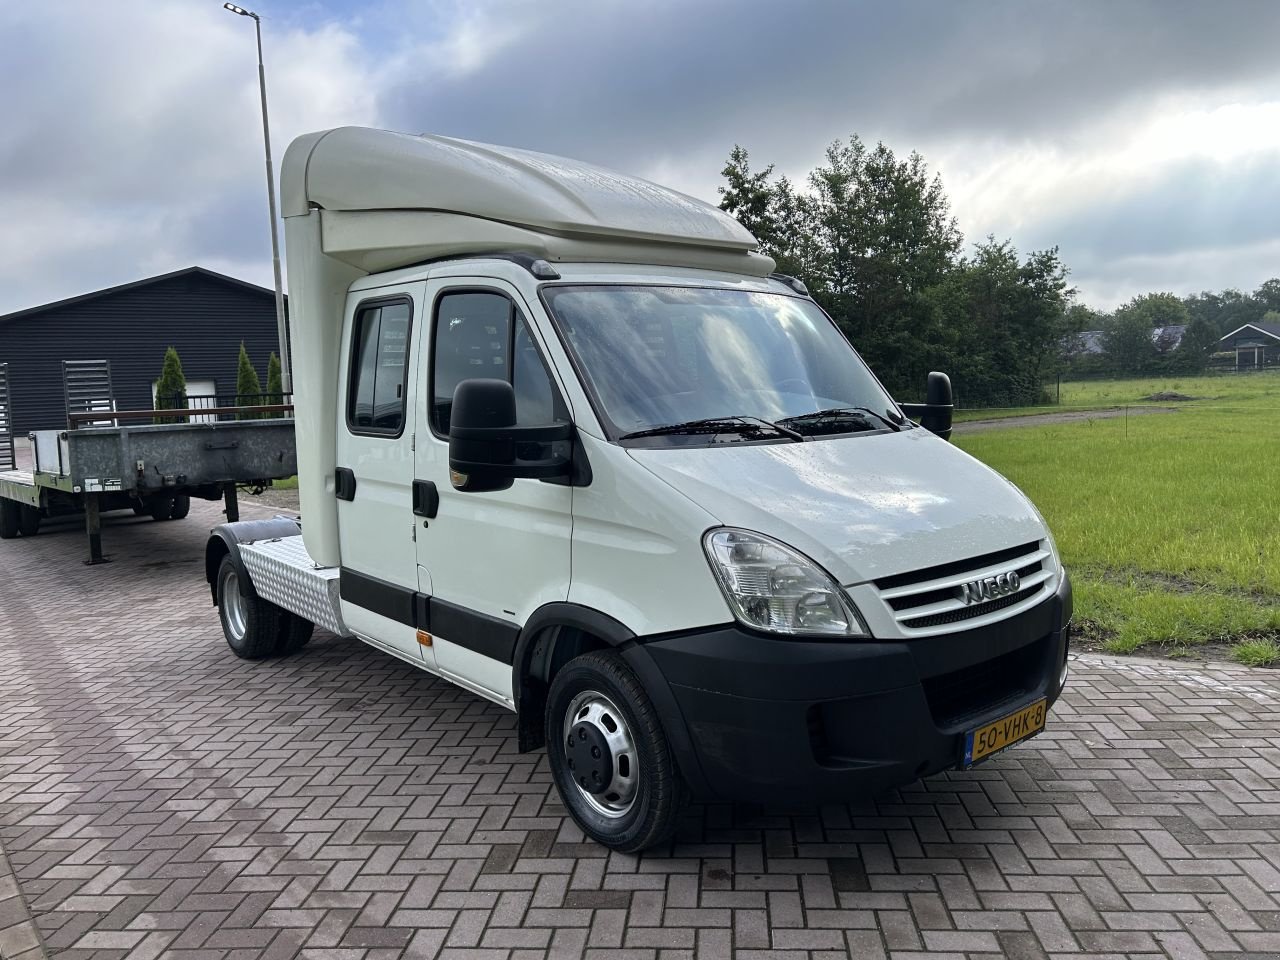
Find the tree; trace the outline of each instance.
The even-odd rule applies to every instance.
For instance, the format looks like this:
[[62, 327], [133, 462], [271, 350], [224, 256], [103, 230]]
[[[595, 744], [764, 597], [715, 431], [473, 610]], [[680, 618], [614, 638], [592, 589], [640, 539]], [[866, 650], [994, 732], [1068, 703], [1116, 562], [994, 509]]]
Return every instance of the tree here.
[[753, 173], [746, 150], [736, 145], [722, 173], [721, 207], [734, 215], [760, 240], [762, 251], [775, 259], [781, 271], [803, 278], [816, 300], [831, 314], [894, 394], [919, 396], [929, 369], [950, 369], [956, 374], [957, 388], [970, 403], [1028, 402], [1040, 399], [1042, 379], [1056, 361], [1058, 345], [1068, 327], [1066, 309], [1074, 292], [1067, 288], [1066, 271], [1055, 250], [1039, 252], [1022, 259], [1010, 243], [987, 238], [968, 259], [961, 257], [962, 239], [938, 176], [931, 176], [923, 158], [916, 152], [901, 160], [883, 143], [869, 149], [856, 135], [828, 147], [824, 163], [810, 173], [801, 192], [769, 166]]
[[[170, 346], [166, 350], [163, 361], [162, 370], [156, 385], [155, 409], [186, 409], [188, 405], [185, 378], [179, 356], [175, 349]], [[188, 419], [184, 416], [153, 418], [155, 423], [185, 423]]]
[[1271, 278], [1261, 284], [1253, 294], [1252, 299], [1259, 305], [1259, 313], [1280, 312], [1280, 278]]
[[[275, 404], [281, 404], [285, 402], [283, 392], [281, 360], [273, 350], [269, 356], [267, 372], [266, 398], [268, 403]], [[282, 417], [284, 414], [270, 414], [271, 417]]]
[[825, 163], [808, 174], [806, 192], [797, 192], [786, 178], [773, 179], [773, 167], [752, 173], [746, 150], [735, 147], [723, 172], [728, 185], [721, 188], [721, 207], [737, 216], [761, 241], [762, 251], [775, 258], [781, 271], [798, 275], [892, 389], [920, 392], [941, 338], [939, 301], [929, 294], [953, 269], [962, 242], [938, 177], [930, 177], [923, 158], [914, 153], [902, 161], [882, 142], [871, 150], [855, 135], [826, 149]]
[[[243, 340], [240, 345], [237, 374], [236, 401], [239, 406], [257, 405], [262, 403], [262, 392], [261, 383], [248, 355]], [[240, 414], [237, 419], [257, 419], [259, 414]]]

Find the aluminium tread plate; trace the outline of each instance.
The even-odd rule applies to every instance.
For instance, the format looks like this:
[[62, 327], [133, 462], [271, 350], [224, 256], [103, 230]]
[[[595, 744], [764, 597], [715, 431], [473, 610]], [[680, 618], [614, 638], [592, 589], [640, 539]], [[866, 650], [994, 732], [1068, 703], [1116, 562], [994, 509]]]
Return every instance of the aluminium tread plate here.
[[341, 617], [339, 591], [339, 569], [335, 567], [318, 567], [307, 553], [300, 535], [240, 544], [240, 554], [256, 592], [263, 598], [341, 636], [350, 635]]

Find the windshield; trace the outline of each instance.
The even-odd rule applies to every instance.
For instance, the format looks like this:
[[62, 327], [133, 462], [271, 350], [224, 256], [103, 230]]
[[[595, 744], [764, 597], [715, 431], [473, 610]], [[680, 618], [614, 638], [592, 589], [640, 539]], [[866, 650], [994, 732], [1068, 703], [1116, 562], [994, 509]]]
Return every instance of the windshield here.
[[[839, 432], [885, 428], [885, 415], [900, 423], [900, 415], [889, 397], [828, 317], [813, 302], [778, 294], [708, 288], [628, 285], [604, 286], [544, 286], [545, 301], [608, 428], [617, 436], [719, 418], [751, 418], [772, 422], [824, 411], [864, 409], [870, 418], [849, 417]], [[812, 434], [838, 432], [828, 427]]]

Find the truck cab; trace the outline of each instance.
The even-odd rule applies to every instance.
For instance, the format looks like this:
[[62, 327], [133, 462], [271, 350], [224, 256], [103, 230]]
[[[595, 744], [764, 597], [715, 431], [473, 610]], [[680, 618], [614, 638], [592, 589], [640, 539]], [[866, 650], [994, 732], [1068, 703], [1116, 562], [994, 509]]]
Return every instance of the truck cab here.
[[210, 537], [205, 568], [231, 649], [250, 659], [299, 650], [315, 623], [365, 642], [517, 712], [520, 749], [542, 748], [567, 811], [590, 837], [621, 851], [639, 850], [669, 839], [686, 798], [780, 802], [844, 801], [986, 759], [1039, 731], [1065, 683], [1071, 589], [1049, 530], [1031, 502], [1006, 479], [949, 444], [950, 410], [945, 378], [932, 378], [930, 405], [917, 410], [897, 403], [799, 281], [777, 275], [748, 232], [721, 211], [653, 184], [558, 157], [443, 138], [341, 127], [295, 140], [282, 171], [288, 254], [302, 520], [222, 525]]

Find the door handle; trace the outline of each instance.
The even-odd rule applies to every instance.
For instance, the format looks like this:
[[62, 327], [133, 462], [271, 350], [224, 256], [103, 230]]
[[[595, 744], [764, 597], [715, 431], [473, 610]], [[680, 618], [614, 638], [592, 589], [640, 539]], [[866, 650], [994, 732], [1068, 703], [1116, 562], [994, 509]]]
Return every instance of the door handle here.
[[436, 517], [439, 505], [439, 493], [434, 482], [422, 480], [414, 480], [412, 486], [412, 506], [414, 514], [430, 519]]
[[349, 501], [354, 500], [356, 488], [356, 479], [352, 469], [338, 466], [335, 470], [335, 495], [337, 499]]

